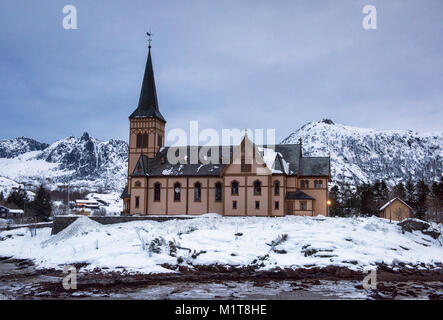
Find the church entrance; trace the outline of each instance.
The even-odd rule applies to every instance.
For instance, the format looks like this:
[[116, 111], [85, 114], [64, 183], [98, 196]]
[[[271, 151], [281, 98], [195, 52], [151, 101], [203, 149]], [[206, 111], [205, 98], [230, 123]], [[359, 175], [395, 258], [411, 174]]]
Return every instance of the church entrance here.
[[286, 205], [285, 214], [288, 215], [294, 215], [294, 202], [296, 201], [291, 200], [287, 200], [285, 201]]

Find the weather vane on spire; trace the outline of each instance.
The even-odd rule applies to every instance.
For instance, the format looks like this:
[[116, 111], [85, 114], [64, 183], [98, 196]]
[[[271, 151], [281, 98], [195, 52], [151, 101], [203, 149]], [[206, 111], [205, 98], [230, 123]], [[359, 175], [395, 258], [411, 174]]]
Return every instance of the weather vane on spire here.
[[150, 31], [146, 33], [148, 37], [148, 40], [149, 44], [148, 48], [151, 48], [151, 44], [152, 40], [151, 38], [153, 35]]

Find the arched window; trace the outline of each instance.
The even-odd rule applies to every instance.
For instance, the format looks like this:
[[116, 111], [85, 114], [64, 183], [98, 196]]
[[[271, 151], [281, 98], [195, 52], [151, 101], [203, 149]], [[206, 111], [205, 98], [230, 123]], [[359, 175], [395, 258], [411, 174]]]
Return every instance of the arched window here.
[[309, 188], [309, 180], [301, 180], [301, 186], [299, 187], [304, 188]]
[[279, 195], [280, 191], [280, 183], [277, 179], [274, 183], [274, 195], [277, 196]]
[[143, 144], [142, 143], [143, 147], [143, 148], [147, 148], [148, 146], [148, 134], [146, 133], [144, 134], [143, 135], [143, 142], [142, 140]]
[[136, 142], [136, 146], [137, 148], [141, 148], [142, 146], [142, 135], [140, 132], [138, 135], [137, 133]]
[[317, 188], [321, 188], [323, 187], [323, 183], [322, 180], [315, 180], [314, 183], [314, 187]]
[[215, 185], [215, 201], [222, 201], [222, 184], [219, 182], [218, 181]]
[[139, 181], [135, 181], [134, 185], [136, 186], [134, 187], [141, 187], [141, 182]]
[[194, 201], [201, 201], [201, 184], [198, 182], [194, 184]]
[[261, 195], [261, 182], [259, 181], [255, 181], [254, 184], [254, 195]]
[[179, 184], [178, 182], [174, 184], [174, 201], [180, 201], [181, 195], [181, 187], [180, 182]]
[[155, 182], [154, 189], [154, 201], [160, 201], [161, 197], [160, 199], [161, 191], [161, 184], [157, 182], [156, 184]]
[[231, 194], [234, 195], [238, 195], [239, 193], [239, 186], [237, 181], [233, 181], [231, 184]]

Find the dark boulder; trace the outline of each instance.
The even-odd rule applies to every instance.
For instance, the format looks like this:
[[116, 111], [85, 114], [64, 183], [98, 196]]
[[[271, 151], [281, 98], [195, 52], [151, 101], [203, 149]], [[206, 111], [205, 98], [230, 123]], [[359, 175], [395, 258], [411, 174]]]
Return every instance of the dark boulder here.
[[428, 235], [435, 239], [437, 239], [441, 234], [439, 231], [431, 227], [431, 225], [427, 222], [416, 219], [406, 219], [397, 224], [401, 227], [403, 233], [404, 232], [408, 232], [419, 231], [426, 235]]

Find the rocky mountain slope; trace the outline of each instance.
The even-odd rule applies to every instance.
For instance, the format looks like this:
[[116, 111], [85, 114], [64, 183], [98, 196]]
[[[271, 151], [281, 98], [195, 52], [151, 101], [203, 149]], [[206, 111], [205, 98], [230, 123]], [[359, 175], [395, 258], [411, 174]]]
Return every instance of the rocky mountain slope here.
[[316, 122], [310, 122], [288, 136], [281, 143], [297, 143], [302, 137], [304, 155], [319, 156], [331, 156], [332, 174], [333, 181], [355, 184], [374, 181], [376, 179], [382, 179], [391, 185], [400, 181], [405, 181], [410, 178], [415, 181], [423, 177], [428, 183], [441, 176], [443, 172], [443, 132], [424, 134], [411, 131], [389, 130], [385, 131], [347, 126], [333, 123], [330, 119]]
[[48, 144], [39, 142], [33, 139], [28, 138], [24, 137], [8, 140], [0, 140], [0, 158], [13, 158], [15, 157], [31, 151], [39, 151], [43, 150], [49, 146]]
[[71, 188], [95, 191], [121, 191], [126, 181], [127, 167], [127, 157], [128, 147], [126, 142], [118, 140], [100, 141], [84, 133], [82, 138], [70, 137], [57, 141], [51, 145], [43, 144], [31, 139], [22, 138], [0, 141], [3, 152], [0, 156], [0, 181], [8, 181], [2, 188], [7, 192], [8, 187], [14, 186], [14, 182], [22, 184], [35, 186], [42, 183], [53, 189], [60, 186], [69, 184]]

